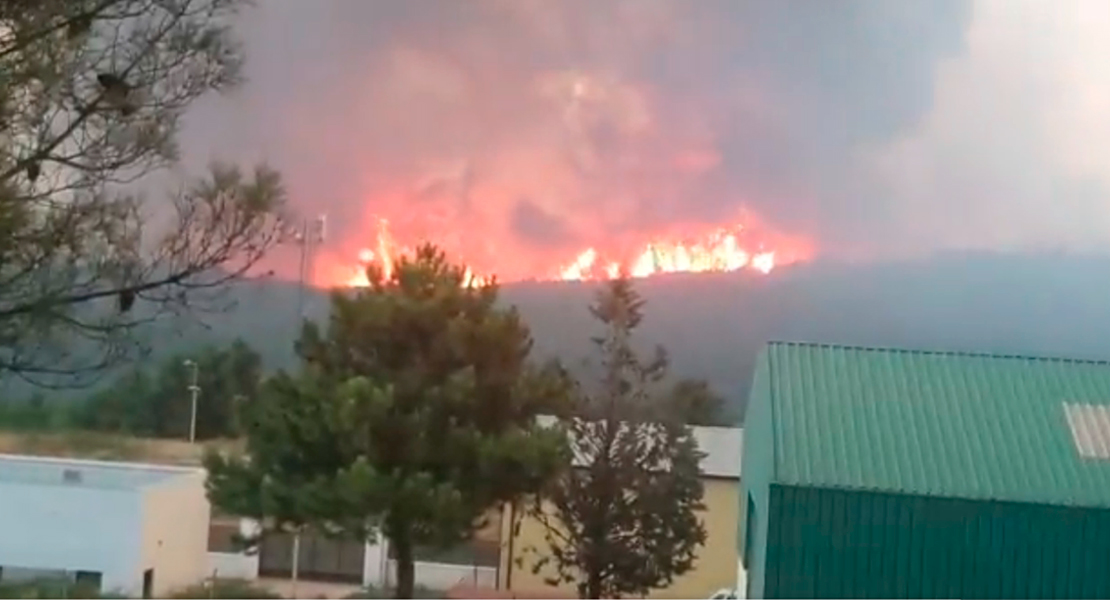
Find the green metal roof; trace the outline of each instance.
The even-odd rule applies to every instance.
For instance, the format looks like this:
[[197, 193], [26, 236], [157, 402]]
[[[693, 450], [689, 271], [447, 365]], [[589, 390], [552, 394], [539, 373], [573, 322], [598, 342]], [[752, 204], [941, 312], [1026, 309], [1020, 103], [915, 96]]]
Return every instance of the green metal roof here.
[[772, 480], [779, 484], [865, 489], [927, 495], [1085, 506], [1110, 506], [1110, 363], [1064, 359], [853, 347], [803, 343], [772, 342], [764, 352], [757, 376], [769, 378], [767, 401], [771, 402], [774, 458]]

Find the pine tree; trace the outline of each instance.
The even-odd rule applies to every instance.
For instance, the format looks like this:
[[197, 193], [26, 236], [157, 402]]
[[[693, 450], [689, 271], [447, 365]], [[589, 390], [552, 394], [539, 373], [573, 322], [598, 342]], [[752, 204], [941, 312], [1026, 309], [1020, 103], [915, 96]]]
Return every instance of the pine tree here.
[[657, 391], [667, 374], [668, 358], [661, 348], [646, 362], [634, 351], [632, 337], [643, 318], [643, 302], [628, 279], [622, 277], [605, 285], [590, 311], [604, 327], [604, 334], [593, 339], [600, 358], [600, 376], [594, 385], [579, 384], [574, 410], [556, 427], [568, 438], [576, 465], [546, 489], [543, 502], [537, 502], [531, 514], [543, 524], [549, 553], [533, 547], [538, 558], [532, 566], [537, 574], [550, 563], [556, 574], [548, 584], [575, 583], [581, 598], [614, 598], [626, 595], [642, 595], [664, 586], [694, 566], [697, 548], [704, 544], [706, 533], [697, 513], [704, 508], [699, 466], [702, 457], [683, 411], [676, 411], [670, 397]]
[[[556, 367], [537, 368], [528, 363], [532, 342], [529, 331], [515, 310], [497, 306], [497, 285], [473, 285], [462, 267], [451, 265], [435, 247], [424, 246], [411, 258], [402, 258], [389, 276], [373, 268], [368, 289], [333, 294], [331, 319], [325, 332], [308, 322], [297, 346], [305, 365], [304, 376], [325, 384], [289, 400], [261, 407], [261, 421], [289, 423], [272, 431], [268, 428], [248, 429], [251, 463], [212, 488], [215, 502], [257, 487], [268, 474], [273, 482], [317, 481], [330, 491], [293, 504], [312, 508], [291, 513], [363, 539], [379, 528], [393, 548], [397, 563], [397, 597], [409, 599], [413, 595], [415, 550], [421, 546], [447, 547], [469, 538], [491, 510], [536, 492], [566, 465], [564, 438], [538, 425], [536, 416], [557, 410], [567, 394], [564, 373]], [[248, 507], [266, 515], [265, 506]], [[290, 415], [268, 415], [288, 409]], [[212, 466], [227, 470], [213, 459]]]

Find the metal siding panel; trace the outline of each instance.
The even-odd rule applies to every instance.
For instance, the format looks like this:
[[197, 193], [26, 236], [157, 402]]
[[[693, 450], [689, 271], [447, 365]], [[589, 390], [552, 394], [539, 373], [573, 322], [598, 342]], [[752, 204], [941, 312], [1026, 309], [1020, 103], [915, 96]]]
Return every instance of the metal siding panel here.
[[1106, 589], [1105, 581], [1106, 575], [1106, 547], [1104, 541], [1106, 533], [1104, 515], [1088, 514], [1085, 519], [1085, 529], [1087, 533], [1087, 538], [1091, 545], [1085, 554], [1083, 580], [1084, 586], [1082, 598], [1098, 598], [1105, 597]]
[[1027, 539], [1027, 526], [1025, 518], [1020, 507], [1012, 507], [1011, 518], [1007, 532], [1008, 542], [1014, 550], [1014, 570], [1010, 578], [1013, 587], [1007, 597], [1029, 598], [1029, 590], [1027, 574], [1029, 566], [1029, 554], [1028, 549], [1022, 542]]
[[916, 598], [942, 597], [993, 598], [1110, 598], [1110, 570], [1104, 568], [1110, 552], [1110, 511], [934, 498], [910, 497], [870, 492], [773, 486], [771, 496], [774, 500], [768, 537], [765, 597], [847, 597]]
[[823, 580], [827, 588], [827, 595], [830, 597], [845, 598], [847, 590], [845, 584], [843, 556], [846, 548], [844, 541], [846, 533], [851, 525], [846, 515], [844, 493], [827, 492], [822, 495], [825, 499], [822, 504], [829, 506], [828, 520], [829, 544], [829, 577]]
[[1069, 520], [1070, 528], [1069, 535], [1064, 539], [1068, 542], [1069, 550], [1067, 561], [1067, 585], [1061, 597], [1068, 598], [1083, 598], [1083, 583], [1082, 576], [1083, 572], [1084, 550], [1089, 544], [1088, 533], [1084, 525], [1085, 511], [1075, 510], [1069, 512]]
[[860, 522], [858, 503], [858, 494], [844, 494], [844, 506], [847, 529], [845, 537], [845, 546], [843, 572], [843, 589], [846, 597], [855, 595], [861, 575], [860, 570], [859, 544]]
[[959, 548], [966, 533], [967, 506], [960, 500], [945, 500], [947, 515], [942, 532], [943, 536], [940, 540], [936, 550], [944, 567], [946, 575], [940, 582], [939, 590], [942, 597], [949, 598], [959, 596], [962, 574], [960, 566], [960, 555]]
[[996, 524], [999, 529], [1000, 550], [1002, 557], [1002, 572], [999, 578], [999, 598], [1007, 598], [1022, 597], [1018, 591], [1017, 579], [1013, 574], [1019, 570], [1020, 558], [1017, 545], [1013, 542], [1017, 539], [1017, 522], [1013, 511], [1007, 511], [999, 504], [999, 509], [996, 513]]
[[1028, 571], [1029, 585], [1029, 598], [1045, 598], [1046, 568], [1045, 528], [1046, 520], [1036, 513], [1043, 512], [1043, 507], [1037, 510], [1027, 509], [1027, 536], [1025, 545], [1029, 549], [1030, 557], [1030, 567]]
[[887, 584], [884, 589], [884, 596], [891, 597], [898, 595], [900, 586], [897, 576], [901, 560], [898, 554], [901, 536], [899, 528], [901, 499], [893, 495], [888, 495], [886, 505], [884, 535], [883, 542], [886, 550], [887, 578]]
[[814, 564], [814, 598], [824, 598], [835, 597], [831, 592], [829, 582], [834, 574], [830, 560], [834, 552], [831, 547], [832, 541], [830, 526], [833, 521], [832, 517], [831, 500], [828, 495], [819, 490], [812, 490], [810, 503], [816, 514], [814, 537], [818, 538], [811, 548], [812, 559]]
[[[1110, 363], [1061, 359], [771, 342], [761, 360], [767, 367], [773, 416], [776, 479], [779, 483], [1052, 504], [1110, 506], [1110, 461], [1079, 460], [1064, 403], [1090, 407], [1088, 421], [1110, 427]], [[1090, 439], [1088, 423], [1083, 423], [1082, 447], [1097, 445]], [[1110, 439], [1096, 444], [1106, 452]]]
[[1066, 529], [1061, 534], [1058, 539], [1063, 551], [1061, 558], [1062, 563], [1061, 577], [1062, 583], [1057, 589], [1058, 598], [1076, 598], [1080, 596], [1081, 590], [1077, 583], [1082, 557], [1076, 550], [1084, 545], [1083, 533], [1081, 523], [1077, 524], [1078, 511], [1068, 510], [1065, 517]]
[[[766, 578], [774, 573], [773, 557], [767, 553], [778, 546], [768, 542], [772, 527], [777, 527], [778, 498], [771, 484], [774, 477], [775, 463], [775, 425], [772, 415], [773, 407], [770, 395], [772, 374], [766, 357], [762, 357], [757, 364], [751, 395], [745, 417], [745, 434], [743, 438], [741, 491], [738, 529], [747, 521], [747, 500], [750, 495], [757, 509], [752, 525], [755, 531], [751, 546], [753, 556], [748, 559], [747, 579], [753, 597], [763, 597], [767, 586]], [[743, 544], [744, 539], [737, 539], [738, 544]]]
[[883, 531], [885, 527], [885, 494], [869, 494], [865, 497], [864, 510], [864, 520], [862, 524], [868, 534], [866, 538], [869, 572], [864, 588], [866, 597], [873, 597], [880, 598], [888, 595], [883, 592], [884, 584], [888, 578], [888, 574], [883, 543]]
[[1059, 554], [1067, 549], [1062, 548], [1058, 542], [1058, 536], [1061, 528], [1066, 528], [1064, 511], [1056, 507], [1048, 507], [1045, 514], [1038, 520], [1039, 524], [1037, 530], [1040, 538], [1041, 560], [1041, 574], [1040, 597], [1047, 598], [1056, 598], [1063, 597], [1057, 591], [1057, 587], [1063, 580], [1062, 576], [1063, 569], [1057, 570], [1064, 565], [1057, 565]]
[[895, 568], [893, 576], [896, 585], [893, 597], [912, 597], [909, 583], [911, 570], [912, 536], [913, 518], [907, 498], [899, 496], [896, 503], [897, 521], [897, 528], [895, 532], [896, 542], [892, 552], [895, 558]]
[[[1093, 552], [1087, 551], [1083, 556], [1081, 569], [1079, 575], [1080, 592], [1076, 597], [1081, 598], [1097, 598], [1098, 583], [1096, 577], [1106, 565], [1100, 564], [1104, 561]], [[1093, 514], [1084, 514], [1083, 519], [1083, 526], [1085, 541], [1089, 543], [1099, 538], [1102, 532], [1098, 530], [1098, 521]]]
[[932, 508], [937, 513], [936, 524], [927, 528], [929, 542], [926, 551], [932, 565], [932, 576], [927, 572], [926, 577], [930, 583], [930, 598], [947, 598], [952, 596], [948, 590], [951, 581], [950, 564], [950, 557], [946, 547], [950, 537], [949, 531], [952, 506], [947, 499], [940, 502], [932, 502]]
[[783, 563], [790, 565], [790, 569], [782, 569], [788, 578], [788, 583], [783, 586], [789, 598], [813, 598], [816, 584], [813, 561], [808, 550], [821, 542], [813, 530], [813, 513], [809, 490], [801, 488], [785, 488], [784, 493], [787, 506], [791, 506], [791, 526], [783, 530], [789, 534], [790, 552], [788, 560]]
[[993, 507], [988, 505], [978, 514], [976, 537], [973, 547], [976, 558], [971, 576], [972, 580], [971, 591], [973, 596], [984, 599], [996, 597], [992, 594], [992, 581], [997, 570], [998, 557], [997, 548], [994, 542], [992, 524]]
[[1074, 538], [1080, 533], [1075, 529], [1074, 514], [1074, 509], [1057, 509], [1059, 526], [1050, 528], [1047, 533], [1051, 541], [1052, 554], [1050, 558], [1051, 568], [1050, 572], [1052, 576], [1046, 588], [1046, 596], [1054, 598], [1069, 598], [1068, 592], [1071, 586], [1071, 571], [1070, 567], [1074, 546]]
[[762, 584], [757, 590], [757, 598], [777, 598], [782, 597], [780, 587], [779, 574], [783, 569], [783, 523], [790, 519], [791, 507], [786, 506], [783, 496], [783, 489], [779, 486], [771, 486], [769, 490], [768, 515], [768, 529], [763, 567], [763, 579]]

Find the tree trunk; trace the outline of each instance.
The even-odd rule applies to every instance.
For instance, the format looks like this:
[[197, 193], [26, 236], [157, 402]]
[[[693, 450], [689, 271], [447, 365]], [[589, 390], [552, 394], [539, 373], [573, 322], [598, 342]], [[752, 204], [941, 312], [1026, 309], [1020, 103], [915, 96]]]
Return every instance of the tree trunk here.
[[602, 581], [601, 580], [600, 573], [596, 571], [593, 571], [588, 574], [585, 590], [586, 594], [582, 598], [593, 599], [600, 599]]
[[407, 533], [392, 536], [390, 540], [395, 551], [396, 571], [396, 578], [395, 598], [402, 599], [409, 599], [414, 598], [415, 579], [413, 547]]

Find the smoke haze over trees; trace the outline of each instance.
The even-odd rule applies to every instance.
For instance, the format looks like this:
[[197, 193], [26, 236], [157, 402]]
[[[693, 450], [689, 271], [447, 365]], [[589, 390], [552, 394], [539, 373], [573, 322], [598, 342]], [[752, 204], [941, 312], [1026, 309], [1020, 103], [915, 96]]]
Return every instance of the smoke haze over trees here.
[[[735, 274], [661, 277], [637, 283], [646, 301], [642, 339], [646, 350], [658, 342], [667, 346], [674, 376], [707, 379], [713, 390], [723, 396], [734, 419], [746, 400], [754, 358], [767, 340], [776, 339], [1110, 359], [1110, 314], [1104, 311], [1110, 288], [1103, 275], [1110, 270], [1110, 259], [1042, 254], [1006, 255], [961, 253], [914, 261], [862, 265], [821, 263], [786, 268], [766, 277]], [[163, 344], [154, 360], [211, 343], [227, 345], [240, 336], [261, 354], [265, 370], [294, 366], [296, 360], [288, 343], [299, 331], [296, 285], [272, 281], [253, 281], [234, 288], [237, 310], [204, 318], [209, 327], [161, 330]], [[597, 332], [586, 307], [597, 286], [580, 282], [505, 285], [501, 301], [517, 305], [532, 330], [539, 356], [560, 356], [571, 367], [584, 357], [583, 340]], [[327, 295], [321, 292], [308, 297], [308, 314], [321, 319], [327, 314]], [[6, 392], [5, 397], [30, 397], [30, 391]]]

